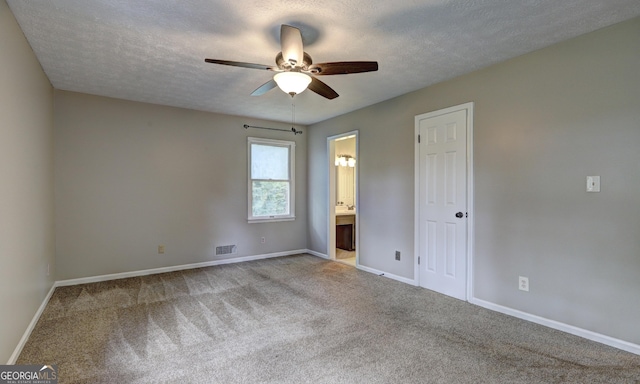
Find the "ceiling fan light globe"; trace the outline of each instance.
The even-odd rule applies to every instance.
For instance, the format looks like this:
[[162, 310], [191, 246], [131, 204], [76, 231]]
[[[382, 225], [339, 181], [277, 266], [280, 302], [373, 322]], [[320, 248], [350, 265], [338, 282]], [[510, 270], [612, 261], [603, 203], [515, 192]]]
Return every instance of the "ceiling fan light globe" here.
[[299, 72], [281, 72], [274, 75], [274, 80], [282, 91], [288, 94], [292, 95], [298, 94], [302, 92], [307, 88], [311, 81], [311, 77], [309, 75]]

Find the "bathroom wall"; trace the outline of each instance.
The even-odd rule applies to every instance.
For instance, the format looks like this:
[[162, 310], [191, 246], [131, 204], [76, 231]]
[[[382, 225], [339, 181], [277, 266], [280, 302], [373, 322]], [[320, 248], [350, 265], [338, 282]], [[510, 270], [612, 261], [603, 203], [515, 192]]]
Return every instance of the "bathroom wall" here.
[[[355, 167], [336, 166], [336, 200], [338, 204], [342, 203], [342, 205], [355, 205]], [[356, 154], [356, 146], [355, 137], [338, 140], [335, 143], [335, 150], [336, 156], [347, 155], [355, 158]]]

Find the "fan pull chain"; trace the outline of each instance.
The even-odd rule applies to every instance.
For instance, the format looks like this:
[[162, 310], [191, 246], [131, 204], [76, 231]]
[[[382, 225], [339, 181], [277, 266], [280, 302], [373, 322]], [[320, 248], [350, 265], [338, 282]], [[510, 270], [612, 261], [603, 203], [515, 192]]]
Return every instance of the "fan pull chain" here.
[[304, 132], [302, 131], [296, 130], [295, 125], [295, 102], [293, 102], [292, 105], [292, 124], [291, 131], [295, 134], [293, 135], [301, 134]]
[[295, 104], [293, 101], [292, 106], [292, 129], [294, 128], [295, 122]]

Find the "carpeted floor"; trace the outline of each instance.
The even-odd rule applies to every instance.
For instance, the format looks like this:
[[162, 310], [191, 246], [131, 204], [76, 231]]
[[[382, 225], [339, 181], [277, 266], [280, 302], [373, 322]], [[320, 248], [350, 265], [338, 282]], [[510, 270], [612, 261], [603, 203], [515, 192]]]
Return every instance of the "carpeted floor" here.
[[60, 383], [640, 383], [640, 357], [593, 342], [494, 312], [423, 289], [357, 270], [349, 266], [306, 255], [301, 255], [96, 283], [57, 288], [19, 358], [17, 364], [58, 364]]

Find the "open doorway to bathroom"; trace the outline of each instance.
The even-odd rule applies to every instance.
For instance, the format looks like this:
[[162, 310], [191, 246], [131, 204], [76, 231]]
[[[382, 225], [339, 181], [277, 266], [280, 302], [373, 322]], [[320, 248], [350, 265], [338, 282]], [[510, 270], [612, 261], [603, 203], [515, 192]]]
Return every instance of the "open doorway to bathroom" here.
[[338, 135], [329, 137], [327, 142], [329, 158], [328, 166], [329, 172], [328, 237], [328, 256], [333, 260], [354, 266], [359, 265], [358, 250], [359, 237], [358, 208], [358, 130]]

